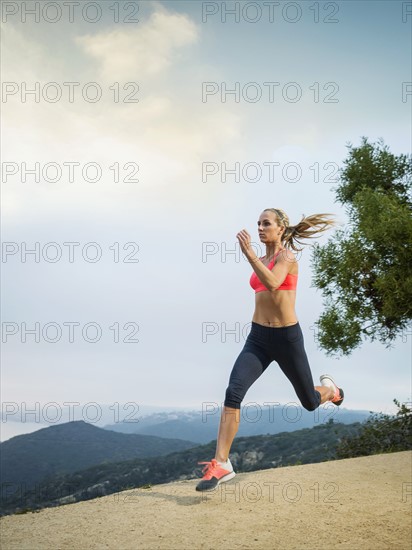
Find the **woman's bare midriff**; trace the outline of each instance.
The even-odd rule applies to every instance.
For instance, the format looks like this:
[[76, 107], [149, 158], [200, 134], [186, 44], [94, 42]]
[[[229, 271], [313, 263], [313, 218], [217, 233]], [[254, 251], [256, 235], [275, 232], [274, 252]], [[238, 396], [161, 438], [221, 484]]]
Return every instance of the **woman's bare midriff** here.
[[274, 327], [290, 326], [298, 322], [295, 311], [296, 290], [279, 290], [274, 292], [266, 291], [262, 291], [255, 294], [255, 309], [252, 321], [262, 325]]

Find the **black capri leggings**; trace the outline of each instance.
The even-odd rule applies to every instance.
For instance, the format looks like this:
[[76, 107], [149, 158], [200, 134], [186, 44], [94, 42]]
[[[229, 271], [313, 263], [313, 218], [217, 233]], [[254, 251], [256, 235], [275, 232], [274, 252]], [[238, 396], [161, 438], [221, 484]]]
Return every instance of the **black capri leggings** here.
[[304, 346], [304, 338], [299, 322], [293, 325], [282, 327], [271, 327], [258, 324], [252, 321], [252, 326], [243, 348], [235, 362], [229, 380], [229, 384], [226, 390], [224, 405], [228, 407], [239, 409], [242, 401], [251, 385], [260, 377], [272, 361], [276, 361], [293, 386], [297, 396], [305, 409], [311, 411], [320, 406], [321, 394], [315, 389], [311, 372]]

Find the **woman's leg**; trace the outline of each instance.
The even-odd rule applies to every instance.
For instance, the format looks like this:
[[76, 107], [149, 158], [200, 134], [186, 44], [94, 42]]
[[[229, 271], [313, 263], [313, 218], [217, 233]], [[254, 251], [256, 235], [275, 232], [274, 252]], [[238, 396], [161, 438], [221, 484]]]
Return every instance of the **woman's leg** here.
[[229, 456], [230, 449], [234, 438], [238, 430], [240, 419], [240, 409], [237, 409], [224, 406], [222, 411], [218, 433], [217, 444], [215, 458], [220, 462], [226, 462]]
[[226, 390], [224, 404], [220, 420], [215, 457], [220, 462], [225, 462], [228, 458], [231, 446], [234, 438], [238, 430], [240, 421], [240, 406], [248, 390], [251, 386], [263, 373], [272, 361], [266, 354], [262, 346], [253, 336], [249, 335], [244, 347], [236, 360], [230, 375], [228, 386]]
[[300, 326], [290, 326], [290, 330], [277, 331], [279, 329], [256, 328], [249, 336], [233, 367], [229, 380], [229, 384], [226, 390], [224, 405], [221, 415], [218, 433], [215, 459], [221, 462], [226, 462], [229, 456], [231, 446], [238, 430], [240, 421], [240, 405], [246, 393], [250, 387], [261, 375], [273, 360], [273, 350], [282, 350], [276, 360], [283, 371], [291, 382], [303, 406], [309, 410], [313, 410], [333, 397], [333, 389], [326, 386], [314, 386], [311, 372], [304, 346], [303, 337]]
[[286, 328], [281, 335], [282, 340], [278, 348], [276, 360], [284, 373], [291, 382], [302, 405], [307, 410], [312, 411], [319, 407], [320, 404], [329, 400], [333, 395], [330, 388], [322, 386], [314, 386], [312, 374], [304, 346], [304, 339], [299, 323]]
[[[221, 415], [218, 433], [217, 444], [215, 456], [215, 459], [221, 462], [226, 462], [229, 456], [230, 449], [239, 427], [240, 419], [240, 408], [233, 408], [224, 406]], [[333, 397], [334, 393], [332, 388], [324, 386], [315, 386], [314, 389], [320, 393], [321, 396], [320, 405], [328, 401]]]

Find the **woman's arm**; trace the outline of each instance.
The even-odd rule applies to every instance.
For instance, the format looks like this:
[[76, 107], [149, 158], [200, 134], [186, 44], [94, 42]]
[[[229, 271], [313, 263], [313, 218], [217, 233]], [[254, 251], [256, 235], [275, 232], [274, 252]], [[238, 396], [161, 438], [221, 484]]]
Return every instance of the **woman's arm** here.
[[251, 247], [250, 242], [250, 236], [246, 230], [242, 230], [237, 235], [242, 251], [248, 260], [256, 274], [265, 287], [270, 291], [276, 290], [283, 282], [289, 272], [291, 263], [296, 261], [292, 251], [282, 251], [279, 255], [277, 261], [271, 271], [269, 270], [257, 256]]
[[249, 260], [253, 269], [260, 280], [267, 289], [272, 292], [278, 288], [282, 284], [289, 272], [291, 260], [281, 253], [278, 258], [272, 270], [269, 270], [260, 259], [255, 259]]

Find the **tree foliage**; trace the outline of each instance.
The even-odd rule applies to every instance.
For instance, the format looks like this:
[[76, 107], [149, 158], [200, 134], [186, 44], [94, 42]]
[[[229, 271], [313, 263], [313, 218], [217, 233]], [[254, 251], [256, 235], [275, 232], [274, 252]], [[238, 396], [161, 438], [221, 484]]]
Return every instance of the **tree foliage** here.
[[393, 156], [380, 139], [377, 144], [370, 144], [364, 136], [360, 147], [349, 146], [349, 155], [341, 172], [340, 183], [336, 190], [337, 201], [346, 207], [349, 219], [348, 227], [338, 230], [326, 245], [315, 244], [312, 253], [312, 260], [314, 267], [314, 285], [323, 291], [325, 310], [317, 322], [319, 343], [328, 355], [337, 354], [349, 355], [362, 341], [362, 336], [372, 341], [376, 339], [390, 347], [393, 340], [407, 328], [412, 316], [412, 253], [411, 249], [412, 233], [411, 199], [410, 194], [412, 178], [412, 158], [405, 155]]
[[374, 413], [362, 426], [360, 431], [357, 435], [342, 438], [336, 449], [336, 459], [348, 458], [383, 453], [402, 451], [412, 449], [412, 409], [394, 399], [394, 403], [399, 407], [395, 417], [379, 413]]

